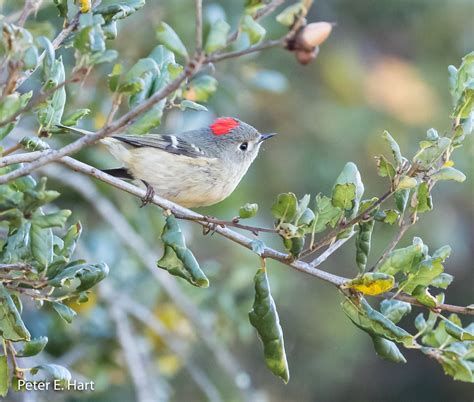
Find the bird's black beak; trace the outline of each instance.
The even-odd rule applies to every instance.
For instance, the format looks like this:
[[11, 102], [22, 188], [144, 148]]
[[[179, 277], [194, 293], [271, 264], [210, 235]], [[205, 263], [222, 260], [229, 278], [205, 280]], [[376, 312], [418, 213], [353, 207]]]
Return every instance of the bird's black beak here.
[[265, 134], [261, 134], [259, 142], [262, 142], [270, 138], [271, 138], [277, 134], [275, 133], [269, 133]]

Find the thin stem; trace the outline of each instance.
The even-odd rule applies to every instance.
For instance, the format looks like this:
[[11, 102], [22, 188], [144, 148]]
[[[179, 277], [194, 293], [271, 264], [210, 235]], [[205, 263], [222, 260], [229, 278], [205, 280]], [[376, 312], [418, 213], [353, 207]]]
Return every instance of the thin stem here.
[[391, 196], [392, 196], [395, 191], [391, 189], [384, 194], [373, 204], [368, 208], [349, 221], [340, 225], [335, 229], [331, 231], [319, 241], [313, 244], [312, 248], [304, 251], [301, 255], [302, 257], [309, 255], [327, 245], [330, 244], [337, 235], [346, 229], [353, 226], [360, 221], [366, 219], [367, 215], [374, 210], [381, 204]]
[[202, 7], [202, 0], [195, 0], [195, 15], [196, 13], [195, 20], [195, 50], [198, 55], [202, 52], [203, 36], [203, 30]]
[[252, 232], [253, 234], [258, 235], [259, 232], [274, 233], [278, 232], [276, 229], [259, 227], [241, 224], [239, 222], [222, 220], [215, 218], [207, 216], [203, 216], [203, 218], [190, 217], [186, 216], [175, 216], [180, 219], [198, 222], [199, 221], [209, 223], [223, 227], [233, 227]]
[[[252, 251], [253, 240], [226, 227], [222, 227], [206, 222], [205, 217], [179, 205], [155, 195], [151, 203], [169, 211], [181, 219], [184, 216], [190, 218], [209, 230], [211, 230], [236, 243]], [[268, 247], [265, 247], [259, 257], [272, 259], [280, 262], [298, 271], [303, 272], [332, 284], [338, 287], [347, 282], [349, 279], [315, 268], [311, 264], [298, 259], [294, 260], [291, 256]], [[147, 194], [145, 190], [111, 176], [95, 168], [69, 157], [64, 157], [60, 161], [70, 168], [74, 170], [96, 178], [115, 187], [138, 197], [142, 199]], [[436, 307], [442, 310], [444, 310], [461, 314], [474, 315], [474, 309], [466, 307], [442, 304]], [[414, 305], [425, 307], [413, 297], [404, 294], [400, 294], [395, 297], [396, 299], [406, 301]], [[393, 293], [387, 293], [383, 296], [393, 296]], [[330, 254], [325, 254], [326, 259]]]
[[213, 63], [221, 61], [226, 59], [239, 57], [248, 54], [256, 52], [270, 48], [278, 46], [282, 46], [285, 42], [285, 38], [280, 39], [265, 41], [261, 43], [242, 50], [226, 52], [224, 53], [218, 53], [210, 55], [205, 59], [205, 63]]

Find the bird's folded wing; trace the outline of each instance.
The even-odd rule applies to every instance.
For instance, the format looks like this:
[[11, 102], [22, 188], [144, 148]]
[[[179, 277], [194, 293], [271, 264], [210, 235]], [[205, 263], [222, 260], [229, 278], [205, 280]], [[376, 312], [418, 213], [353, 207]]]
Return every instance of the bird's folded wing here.
[[115, 139], [125, 143], [134, 147], [150, 147], [160, 149], [167, 152], [179, 155], [182, 155], [195, 158], [205, 156], [205, 153], [197, 146], [173, 135], [148, 134], [146, 135], [121, 135], [111, 136]]

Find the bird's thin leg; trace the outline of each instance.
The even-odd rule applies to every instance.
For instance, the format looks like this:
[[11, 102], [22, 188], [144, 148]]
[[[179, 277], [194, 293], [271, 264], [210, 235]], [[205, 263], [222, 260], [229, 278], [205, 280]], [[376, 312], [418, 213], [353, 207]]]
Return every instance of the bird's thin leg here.
[[142, 203], [140, 207], [141, 208], [152, 202], [155, 192], [152, 186], [144, 180], [142, 180], [146, 187], [146, 193], [144, 197], [142, 199]]

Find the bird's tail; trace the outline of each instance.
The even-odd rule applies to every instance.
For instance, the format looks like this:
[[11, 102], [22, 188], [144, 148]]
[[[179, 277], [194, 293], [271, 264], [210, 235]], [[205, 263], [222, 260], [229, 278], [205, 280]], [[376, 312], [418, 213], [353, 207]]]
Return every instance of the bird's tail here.
[[[127, 147], [121, 142], [111, 137], [107, 137], [100, 140], [100, 144], [101, 143], [106, 146], [112, 155], [117, 159], [123, 163], [127, 164], [130, 157], [130, 153]], [[93, 134], [93, 132], [73, 127], [58, 124], [57, 127], [63, 130], [69, 131], [73, 133], [85, 136]]]

